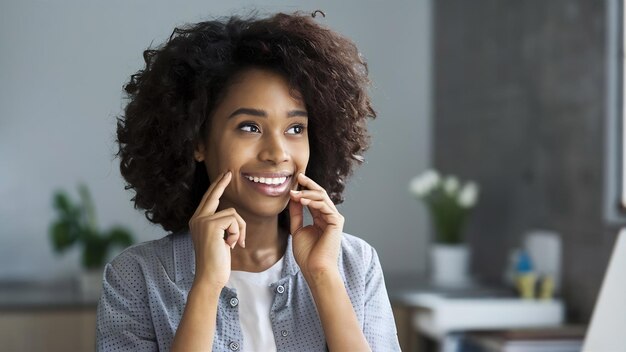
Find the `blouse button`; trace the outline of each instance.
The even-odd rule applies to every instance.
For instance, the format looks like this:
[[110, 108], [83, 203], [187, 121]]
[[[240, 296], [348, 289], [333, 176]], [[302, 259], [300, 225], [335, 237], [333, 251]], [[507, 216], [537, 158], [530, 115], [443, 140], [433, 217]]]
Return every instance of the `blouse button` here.
[[239, 348], [240, 347], [238, 343], [236, 342], [232, 342], [229, 344], [229, 348], [233, 351], [237, 351]]
[[282, 329], [281, 334], [283, 337], [287, 337], [288, 336], [288, 332], [287, 330], [283, 330]]
[[229, 302], [232, 307], [236, 307], [238, 305], [239, 301], [237, 298], [231, 298]]
[[279, 285], [278, 287], [277, 285], [276, 291], [280, 294], [284, 293], [285, 289], [283, 285]]

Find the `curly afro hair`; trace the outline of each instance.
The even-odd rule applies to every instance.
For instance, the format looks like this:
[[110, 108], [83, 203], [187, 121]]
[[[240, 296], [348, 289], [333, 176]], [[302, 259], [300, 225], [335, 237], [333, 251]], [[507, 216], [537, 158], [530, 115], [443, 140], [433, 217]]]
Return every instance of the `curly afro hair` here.
[[[165, 43], [154, 49], [149, 48], [142, 53], [146, 67], [133, 75], [124, 87], [128, 101], [122, 116], [117, 119], [117, 141], [119, 145], [120, 171], [126, 182], [125, 189], [133, 189], [137, 194], [132, 198], [135, 208], [145, 209], [145, 218], [171, 232], [187, 230], [189, 220], [210, 184], [204, 165], [194, 160], [193, 150], [203, 139], [213, 111], [222, 98], [231, 78], [245, 68], [258, 67], [276, 70], [284, 74], [291, 86], [301, 92], [309, 115], [309, 134], [310, 156], [306, 174], [324, 188], [334, 203], [342, 203], [345, 180], [351, 173], [355, 164], [363, 161], [362, 154], [368, 147], [369, 140], [365, 120], [376, 117], [367, 90], [369, 83], [367, 65], [352, 42], [333, 31], [318, 24], [310, 15], [279, 13], [267, 18], [243, 18], [235, 16], [176, 28]], [[281, 227], [288, 226], [285, 210], [280, 217]]]

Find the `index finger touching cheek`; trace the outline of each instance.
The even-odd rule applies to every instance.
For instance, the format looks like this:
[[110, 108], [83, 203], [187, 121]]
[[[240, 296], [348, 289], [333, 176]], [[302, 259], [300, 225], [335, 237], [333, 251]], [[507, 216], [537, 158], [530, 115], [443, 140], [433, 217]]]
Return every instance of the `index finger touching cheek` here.
[[215, 187], [219, 182], [219, 181], [223, 179], [225, 175], [225, 173], [219, 174], [215, 181], [211, 183], [205, 192], [196, 209], [192, 217], [193, 218], [199, 215], [201, 209], [205, 207], [204, 206], [207, 200]]
[[210, 193], [204, 205], [200, 211], [199, 216], [208, 216], [214, 214], [217, 209], [219, 204], [219, 200], [223, 194], [226, 188], [230, 182], [232, 178], [232, 172], [228, 171], [223, 178], [218, 181], [217, 182], [214, 189]]

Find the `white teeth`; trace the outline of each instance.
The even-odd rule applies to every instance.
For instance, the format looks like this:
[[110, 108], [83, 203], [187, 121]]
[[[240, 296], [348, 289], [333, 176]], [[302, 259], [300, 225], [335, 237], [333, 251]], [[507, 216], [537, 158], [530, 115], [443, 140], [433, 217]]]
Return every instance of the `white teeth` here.
[[287, 177], [269, 178], [264, 177], [260, 177], [244, 176], [248, 179], [256, 183], [261, 183], [271, 185], [278, 185], [282, 184], [286, 181]]

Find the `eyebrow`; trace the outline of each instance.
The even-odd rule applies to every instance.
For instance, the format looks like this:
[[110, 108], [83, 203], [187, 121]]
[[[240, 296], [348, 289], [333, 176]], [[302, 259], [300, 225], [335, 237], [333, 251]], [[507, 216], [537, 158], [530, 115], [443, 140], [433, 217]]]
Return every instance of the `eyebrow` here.
[[[239, 108], [229, 115], [228, 119], [240, 114], [256, 116], [266, 118], [268, 114], [264, 110], [251, 108]], [[307, 111], [302, 110], [291, 110], [287, 113], [287, 117], [292, 118], [290, 117], [295, 117], [299, 116], [304, 117], [308, 117]]]

